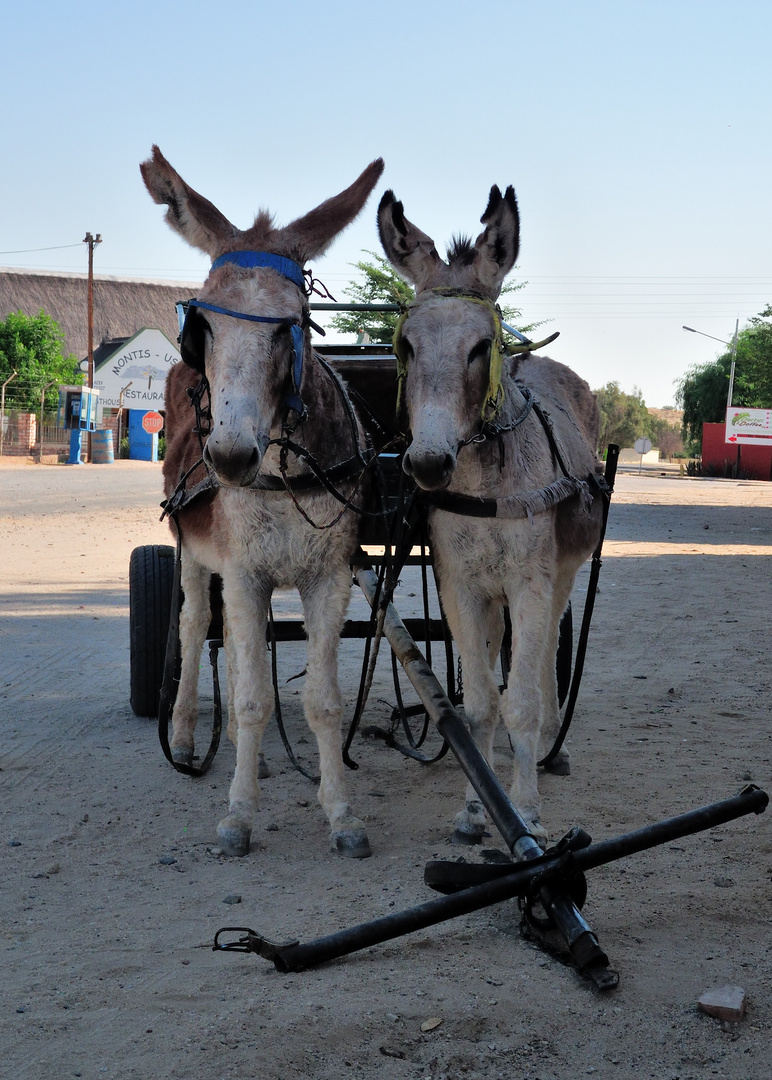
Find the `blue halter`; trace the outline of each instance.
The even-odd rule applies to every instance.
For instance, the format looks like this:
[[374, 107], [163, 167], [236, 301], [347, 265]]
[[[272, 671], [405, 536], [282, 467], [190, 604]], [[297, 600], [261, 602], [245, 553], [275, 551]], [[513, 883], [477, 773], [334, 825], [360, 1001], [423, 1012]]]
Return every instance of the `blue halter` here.
[[[247, 321], [263, 323], [282, 324], [289, 326], [293, 343], [293, 361], [292, 370], [293, 392], [285, 398], [287, 406], [304, 418], [307, 411], [300, 395], [300, 388], [303, 373], [304, 333], [302, 324], [295, 317], [270, 317], [253, 315], [225, 308], [192, 298], [187, 306], [211, 311]], [[272, 269], [304, 291], [305, 283], [303, 268], [297, 263], [285, 257], [263, 252], [238, 251], [221, 255], [212, 264], [211, 270], [230, 263], [246, 268], [267, 268]]]

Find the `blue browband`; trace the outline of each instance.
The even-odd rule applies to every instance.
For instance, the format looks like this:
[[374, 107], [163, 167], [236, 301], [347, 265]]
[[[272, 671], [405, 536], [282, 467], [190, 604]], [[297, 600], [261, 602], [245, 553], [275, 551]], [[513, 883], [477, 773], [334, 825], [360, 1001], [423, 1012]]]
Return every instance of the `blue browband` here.
[[212, 263], [211, 271], [227, 263], [231, 263], [246, 268], [269, 268], [274, 270], [297, 285], [301, 290], [305, 290], [305, 281], [303, 268], [293, 260], [269, 253], [248, 251], [238, 251], [221, 255]]

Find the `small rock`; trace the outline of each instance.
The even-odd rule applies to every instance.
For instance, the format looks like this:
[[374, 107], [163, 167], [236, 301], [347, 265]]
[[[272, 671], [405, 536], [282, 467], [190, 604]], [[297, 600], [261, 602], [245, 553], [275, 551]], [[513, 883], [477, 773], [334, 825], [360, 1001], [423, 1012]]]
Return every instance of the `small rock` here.
[[744, 1015], [747, 1002], [747, 995], [743, 988], [738, 986], [728, 985], [704, 991], [698, 1001], [698, 1008], [707, 1014], [725, 1021], [739, 1021]]
[[15, 839], [12, 839], [8, 841], [8, 846], [15, 847], [21, 846], [21, 841], [19, 841]]
[[222, 849], [218, 847], [212, 847], [208, 849], [209, 854], [214, 856], [218, 856], [222, 855]]
[[716, 887], [723, 888], [730, 888], [734, 886], [734, 880], [729, 877], [723, 876], [719, 876], [714, 879], [714, 883]]
[[21, 1007], [17, 1007], [16, 1012], [20, 1014], [21, 1014], [26, 1012], [26, 1006], [19, 1006]]
[[753, 776], [751, 772], [747, 771], [745, 772], [744, 772], [742, 776], [742, 780], [747, 781], [751, 781], [753, 780]]
[[275, 832], [279, 831], [279, 826], [275, 823], [271, 823], [266, 826], [266, 831]]
[[174, 865], [177, 861], [176, 857], [171, 856], [163, 856], [159, 858], [159, 863], [162, 865]]
[[398, 1048], [384, 1045], [379, 1047], [379, 1052], [383, 1055], [387, 1057], [404, 1060], [405, 1058], [405, 1052]]
[[427, 1033], [432, 1031], [439, 1027], [443, 1022], [442, 1018], [438, 1017], [432, 1017], [421, 1023], [421, 1032]]
[[238, 894], [230, 894], [223, 899], [223, 903], [231, 905], [238, 904], [242, 902], [242, 896]]
[[53, 863], [46, 871], [48, 875], [54, 875], [60, 872], [60, 863]]

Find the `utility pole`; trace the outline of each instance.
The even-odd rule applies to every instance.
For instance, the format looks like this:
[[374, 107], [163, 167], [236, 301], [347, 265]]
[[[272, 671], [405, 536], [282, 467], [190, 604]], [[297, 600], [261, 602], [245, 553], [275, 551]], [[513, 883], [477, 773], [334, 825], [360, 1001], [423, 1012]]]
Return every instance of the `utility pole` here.
[[[727, 408], [730, 408], [732, 404], [733, 388], [734, 384], [739, 328], [739, 317], [736, 321], [736, 326], [732, 344], [731, 363], [729, 384], [727, 402]], [[738, 450], [739, 452], [739, 443]]]
[[[88, 285], [87, 298], [88, 357], [87, 384], [89, 389], [93, 389], [94, 368], [93, 351], [93, 264], [94, 248], [102, 241], [101, 234], [97, 233], [95, 237], [88, 231], [83, 242], [88, 245]], [[90, 464], [92, 457], [92, 439], [90, 429], [88, 435], [88, 442], [87, 459]]]

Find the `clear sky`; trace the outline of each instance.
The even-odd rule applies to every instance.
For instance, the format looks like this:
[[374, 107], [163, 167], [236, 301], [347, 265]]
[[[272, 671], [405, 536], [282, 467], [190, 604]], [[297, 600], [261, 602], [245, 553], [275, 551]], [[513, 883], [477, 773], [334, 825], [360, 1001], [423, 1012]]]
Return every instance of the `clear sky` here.
[[374, 217], [380, 192], [390, 186], [404, 203], [407, 215], [444, 249], [453, 233], [477, 234], [491, 184], [515, 185], [522, 213], [522, 245], [515, 277], [528, 283], [519, 295], [525, 323], [546, 318], [561, 334], [549, 354], [577, 370], [595, 388], [615, 379], [626, 392], [638, 386], [651, 407], [673, 404], [675, 381], [692, 365], [713, 359], [722, 346], [681, 329], [684, 323], [723, 340], [772, 300], [772, 142], [770, 138], [772, 5], [758, 0], [396, 0], [383, 3], [294, 0], [153, 0], [73, 0], [68, 4], [30, 0], [4, 10], [1, 37], [2, 140], [0, 266], [86, 271], [85, 231], [103, 234], [94, 262], [97, 273], [190, 281], [203, 280], [207, 260], [170, 232], [141, 184], [138, 165], [156, 142], [183, 177], [243, 229], [264, 206], [284, 224], [349, 184], [370, 160], [383, 155], [387, 166], [381, 184], [362, 215], [313, 269], [339, 299], [362, 249], [379, 249]]

